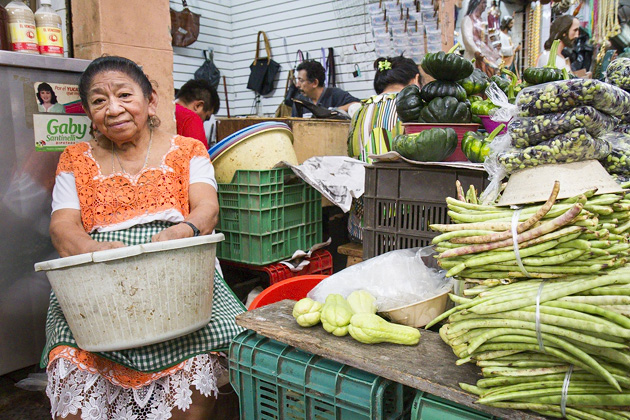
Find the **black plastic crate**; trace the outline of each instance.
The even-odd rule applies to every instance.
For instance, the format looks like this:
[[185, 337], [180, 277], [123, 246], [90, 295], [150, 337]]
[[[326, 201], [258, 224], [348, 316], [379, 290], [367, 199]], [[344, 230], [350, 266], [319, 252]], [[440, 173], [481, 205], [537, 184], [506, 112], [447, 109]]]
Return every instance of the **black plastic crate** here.
[[445, 198], [456, 197], [456, 180], [460, 181], [465, 191], [472, 185], [480, 192], [488, 185], [487, 173], [483, 170], [427, 165], [414, 165], [403, 162], [389, 163], [377, 163], [366, 167], [366, 176], [364, 202], [363, 257], [367, 259], [393, 250], [425, 246], [429, 245], [437, 233], [430, 230], [429, 225], [439, 223], [450, 223]]

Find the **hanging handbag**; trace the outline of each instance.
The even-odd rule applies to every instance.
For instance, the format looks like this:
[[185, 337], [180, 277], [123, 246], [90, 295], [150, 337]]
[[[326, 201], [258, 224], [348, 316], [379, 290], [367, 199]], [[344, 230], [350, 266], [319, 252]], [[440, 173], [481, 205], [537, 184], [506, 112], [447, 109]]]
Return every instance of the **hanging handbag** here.
[[293, 69], [290, 69], [288, 75], [285, 88], [285, 98], [276, 110], [275, 115], [276, 118], [286, 117], [290, 117], [292, 113], [292, 101], [290, 96], [289, 98], [290, 92], [290, 88], [291, 86], [295, 87], [294, 82], [294, 76]]
[[205, 60], [201, 67], [195, 71], [194, 75], [194, 79], [207, 80], [213, 88], [217, 88], [220, 82], [221, 74], [219, 70], [216, 66], [213, 61], [213, 52], [211, 49], [210, 52], [205, 51], [203, 52]]
[[[274, 90], [275, 79], [281, 65], [271, 59], [271, 50], [267, 36], [264, 31], [259, 31], [257, 37], [257, 42], [254, 62], [250, 66], [250, 74], [247, 85], [247, 88], [252, 90], [261, 95], [265, 95], [268, 94]], [[262, 33], [267, 57], [259, 58], [260, 45], [260, 37]]]
[[178, 47], [185, 47], [193, 43], [197, 40], [200, 28], [200, 15], [188, 9], [186, 0], [182, 0], [184, 8], [182, 11], [176, 11], [171, 8], [170, 10], [171, 22], [172, 45]]
[[336, 74], [335, 69], [334, 52], [331, 46], [328, 50], [328, 56], [326, 60], [327, 87], [336, 87]]

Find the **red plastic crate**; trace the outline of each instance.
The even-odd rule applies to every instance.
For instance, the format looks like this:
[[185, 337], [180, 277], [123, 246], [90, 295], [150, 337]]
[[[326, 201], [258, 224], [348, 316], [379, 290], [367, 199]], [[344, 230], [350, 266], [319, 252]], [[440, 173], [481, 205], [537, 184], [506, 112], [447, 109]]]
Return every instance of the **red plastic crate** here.
[[286, 279], [298, 276], [314, 274], [331, 275], [333, 271], [333, 264], [332, 255], [324, 249], [320, 249], [313, 252], [309, 260], [311, 262], [300, 271], [292, 272], [286, 265], [279, 263], [275, 263], [264, 266], [258, 266], [229, 261], [225, 260], [221, 260], [221, 264], [226, 266], [254, 271], [265, 272], [269, 278], [269, 284], [272, 285]]

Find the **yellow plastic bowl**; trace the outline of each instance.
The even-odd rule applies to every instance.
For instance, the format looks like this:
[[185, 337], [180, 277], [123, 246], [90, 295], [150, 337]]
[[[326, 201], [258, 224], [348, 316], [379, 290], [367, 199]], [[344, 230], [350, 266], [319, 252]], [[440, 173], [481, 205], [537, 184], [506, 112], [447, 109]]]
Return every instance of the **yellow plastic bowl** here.
[[297, 156], [293, 147], [293, 135], [289, 129], [275, 126], [265, 130], [256, 132], [237, 141], [211, 160], [215, 170], [215, 176], [218, 183], [231, 183], [236, 170], [266, 170], [271, 169], [280, 162], [284, 161], [294, 165], [298, 164]]
[[423, 327], [445, 311], [448, 300], [448, 295], [450, 290], [428, 299], [404, 306], [381, 312], [381, 313], [395, 323], [418, 328]]

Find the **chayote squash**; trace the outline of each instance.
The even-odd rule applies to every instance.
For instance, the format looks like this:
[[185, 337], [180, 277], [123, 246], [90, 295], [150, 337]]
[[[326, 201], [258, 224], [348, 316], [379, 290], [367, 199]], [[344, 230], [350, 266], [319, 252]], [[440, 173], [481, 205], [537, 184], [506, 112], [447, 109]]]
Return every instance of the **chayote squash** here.
[[356, 340], [362, 343], [371, 344], [386, 342], [390, 343], [408, 345], [415, 345], [419, 342], [421, 334], [418, 329], [411, 327], [388, 322], [376, 314], [366, 313], [357, 313], [352, 316], [348, 330], [351, 336]]
[[418, 122], [425, 123], [471, 123], [471, 118], [470, 105], [459, 101], [453, 97], [448, 97], [440, 98], [438, 97], [429, 102], [420, 112]]
[[453, 153], [458, 143], [457, 135], [451, 127], [445, 129], [441, 128], [434, 128], [417, 133], [411, 134], [402, 134], [395, 137], [391, 143], [392, 150], [398, 152], [404, 157], [412, 160], [428, 162], [437, 162], [442, 161]]
[[457, 83], [461, 85], [465, 90], [468, 95], [472, 95], [476, 94], [483, 93], [487, 87], [489, 83], [488, 77], [482, 70], [475, 68], [472, 74], [465, 78], [458, 81]]
[[421, 62], [421, 66], [425, 72], [436, 80], [451, 81], [456, 81], [466, 78], [472, 74], [474, 69], [472, 62], [453, 52], [460, 44], [456, 44], [449, 52], [445, 53], [441, 51], [436, 53], [427, 53]]
[[356, 290], [351, 292], [347, 299], [347, 301], [352, 309], [354, 313], [377, 313], [376, 298], [366, 290]]
[[420, 89], [417, 85], [413, 84], [408, 86], [407, 86], [400, 91], [396, 97], [396, 109], [399, 119], [403, 122], [417, 122], [420, 112], [424, 105], [420, 93]]
[[423, 86], [420, 92], [421, 97], [426, 103], [437, 97], [442, 97], [451, 96], [462, 102], [463, 102], [467, 99], [467, 95], [465, 89], [457, 83], [435, 80]]
[[298, 324], [303, 327], [311, 327], [319, 323], [321, 314], [322, 304], [310, 298], [304, 298], [295, 303], [292, 313]]
[[322, 325], [326, 331], [337, 336], [344, 336], [348, 334], [348, 327], [351, 318], [354, 313], [346, 300], [339, 294], [331, 294], [327, 296], [321, 312], [321, 318]]

